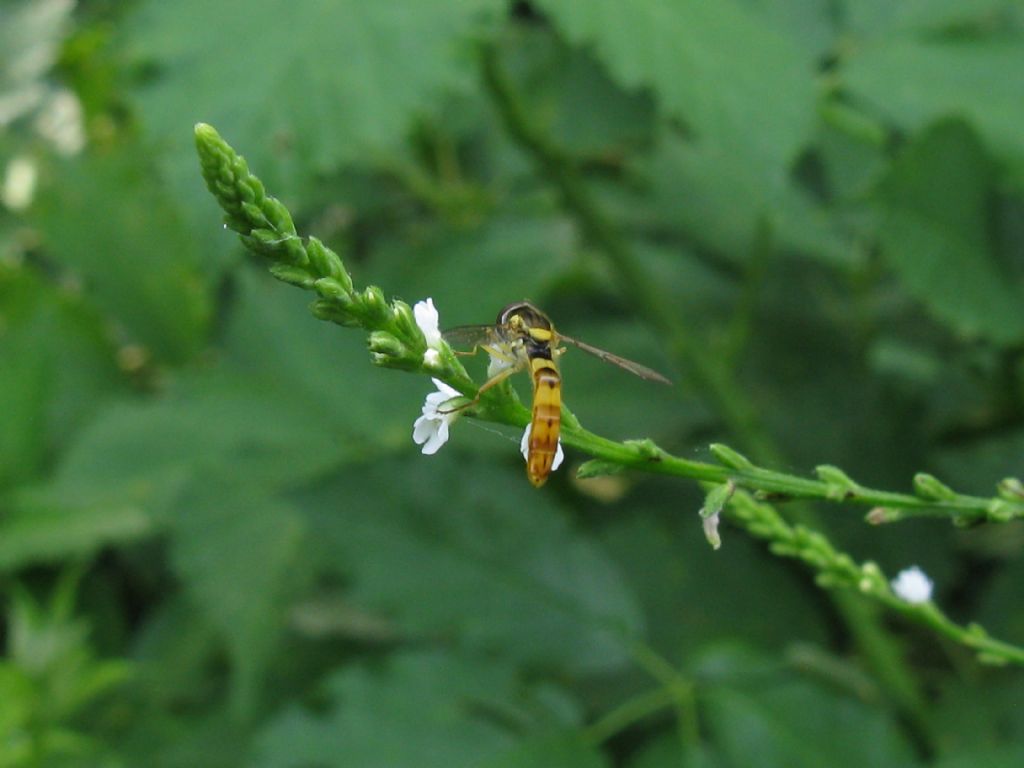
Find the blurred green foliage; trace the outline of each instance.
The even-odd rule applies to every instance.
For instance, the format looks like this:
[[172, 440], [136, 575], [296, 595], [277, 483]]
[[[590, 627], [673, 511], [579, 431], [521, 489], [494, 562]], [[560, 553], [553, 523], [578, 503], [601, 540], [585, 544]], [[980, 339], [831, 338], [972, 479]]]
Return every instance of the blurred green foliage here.
[[[690, 378], [666, 392], [571, 353], [564, 358], [565, 398], [587, 428], [614, 439], [649, 436], [679, 455], [701, 455], [710, 441], [770, 447], [776, 468], [799, 474], [832, 463], [872, 486], [907, 491], [917, 470], [984, 496], [1024, 461], [1024, 15], [1014, 0], [787, 0], [783, 2], [400, 0], [377, 2], [0, 0], [0, 640], [0, 767], [27, 766], [606, 766], [1021, 765], [1024, 692], [1018, 670], [979, 668], [967, 652], [907, 623], [866, 615], [922, 704], [894, 700], [883, 670], [864, 656], [858, 627], [799, 569], [728, 527], [718, 553], [702, 541], [700, 487], [628, 475], [574, 482], [577, 455], [538, 493], [525, 480], [515, 433], [462, 421], [438, 456], [421, 457], [409, 438], [428, 380], [370, 367], [361, 335], [312, 319], [304, 295], [277, 282], [225, 232], [196, 167], [192, 124], [215, 124], [310, 232], [339, 252], [358, 280], [411, 302], [433, 296], [444, 325], [489, 321], [503, 304], [526, 297], [542, 305], [565, 332], [679, 375], [688, 362], [555, 182], [553, 169], [516, 136], [482, 67], [481, 48], [493, 51], [533, 128], [564, 156], [677, 325], [720, 367], [769, 440], [733, 430], [715, 393]], [[895, 572], [916, 562], [936, 581], [936, 599], [961, 623], [976, 619], [1011, 642], [1024, 642], [1024, 528], [1017, 524], [960, 530], [933, 520], [869, 528], [857, 509], [830, 505], [815, 518], [836, 547]]]

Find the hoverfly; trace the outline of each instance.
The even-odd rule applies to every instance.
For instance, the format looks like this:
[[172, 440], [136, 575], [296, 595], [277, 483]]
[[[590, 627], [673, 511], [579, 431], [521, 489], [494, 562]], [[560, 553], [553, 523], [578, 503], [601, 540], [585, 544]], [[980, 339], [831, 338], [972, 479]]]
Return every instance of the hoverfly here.
[[646, 380], [672, 384], [666, 377], [646, 367], [557, 332], [547, 315], [531, 303], [523, 301], [511, 304], [502, 309], [493, 325], [473, 325], [456, 327], [442, 332], [442, 336], [454, 347], [466, 347], [472, 349], [461, 354], [474, 354], [481, 348], [507, 365], [482, 385], [476, 397], [516, 372], [530, 368], [533, 386], [532, 416], [527, 456], [527, 475], [533, 486], [540, 487], [550, 474], [558, 443], [561, 420], [561, 377], [556, 360], [565, 350], [558, 345], [565, 342]]

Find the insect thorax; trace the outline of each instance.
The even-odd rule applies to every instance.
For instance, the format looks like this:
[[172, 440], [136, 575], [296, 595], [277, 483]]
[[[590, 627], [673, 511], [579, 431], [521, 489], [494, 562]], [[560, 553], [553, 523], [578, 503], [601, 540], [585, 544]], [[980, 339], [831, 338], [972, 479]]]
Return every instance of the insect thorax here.
[[497, 324], [509, 326], [513, 328], [520, 328], [525, 331], [536, 329], [551, 331], [552, 327], [550, 320], [542, 311], [530, 303], [525, 301], [511, 304], [502, 309], [497, 318]]

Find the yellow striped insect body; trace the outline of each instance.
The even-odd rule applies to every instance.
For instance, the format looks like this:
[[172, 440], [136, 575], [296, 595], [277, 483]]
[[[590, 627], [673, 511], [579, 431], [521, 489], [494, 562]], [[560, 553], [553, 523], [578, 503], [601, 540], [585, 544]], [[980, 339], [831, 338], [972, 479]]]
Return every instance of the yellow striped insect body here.
[[562, 379], [556, 360], [565, 350], [559, 347], [560, 342], [568, 343], [647, 380], [671, 384], [669, 380], [655, 371], [575, 339], [558, 334], [548, 316], [533, 304], [524, 301], [511, 304], [502, 309], [493, 325], [461, 326], [443, 332], [444, 338], [454, 346], [472, 346], [471, 355], [481, 348], [506, 365], [480, 388], [480, 394], [518, 371], [529, 369], [533, 385], [532, 415], [527, 454], [527, 475], [534, 487], [543, 485], [551, 471], [558, 444], [561, 422], [561, 399]]

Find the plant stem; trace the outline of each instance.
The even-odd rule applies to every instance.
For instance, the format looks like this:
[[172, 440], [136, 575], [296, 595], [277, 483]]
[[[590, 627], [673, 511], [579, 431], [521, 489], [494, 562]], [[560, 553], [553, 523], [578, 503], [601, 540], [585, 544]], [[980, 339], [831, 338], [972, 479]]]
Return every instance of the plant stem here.
[[[992, 508], [997, 505], [1006, 519], [1024, 517], [1024, 503], [960, 494], [955, 494], [946, 499], [929, 499], [914, 495], [870, 488], [856, 483], [840, 486], [826, 480], [806, 478], [775, 471], [749, 463], [744, 467], [733, 467], [681, 458], [668, 453], [649, 441], [621, 443], [598, 436], [581, 427], [563, 427], [562, 442], [613, 464], [651, 473], [681, 477], [718, 484], [731, 481], [737, 486], [771, 499], [810, 499], [835, 503], [849, 503], [887, 509], [886, 523], [913, 517], [950, 517], [962, 522], [992, 519]], [[588, 476], [587, 465], [581, 467], [581, 475]]]
[[632, 698], [604, 715], [586, 729], [586, 737], [593, 745], [599, 745], [637, 722], [641, 721], [655, 713], [673, 706], [677, 699], [671, 690], [662, 687], [656, 689]]

